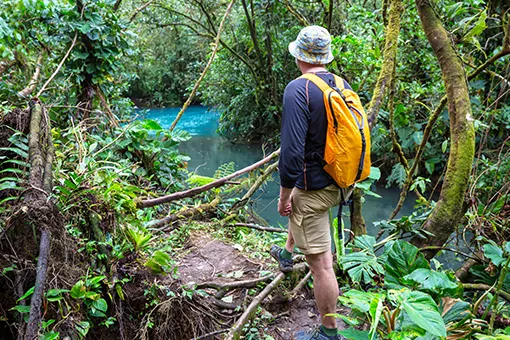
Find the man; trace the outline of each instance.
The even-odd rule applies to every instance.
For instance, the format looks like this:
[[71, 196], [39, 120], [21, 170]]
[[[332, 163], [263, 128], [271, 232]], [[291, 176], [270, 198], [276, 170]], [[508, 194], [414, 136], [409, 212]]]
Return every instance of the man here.
[[[335, 318], [327, 315], [335, 313], [339, 290], [332, 264], [330, 225], [328, 209], [339, 204], [341, 196], [339, 187], [323, 168], [323, 161], [326, 139], [327, 119], [323, 93], [314, 83], [304, 78], [297, 78], [288, 84], [285, 90], [283, 102], [283, 113], [281, 137], [281, 152], [279, 166], [281, 187], [278, 211], [283, 216], [289, 216], [289, 234], [285, 248], [273, 246], [270, 254], [276, 258], [282, 271], [290, 271], [292, 267], [292, 251], [295, 244], [305, 256], [314, 278], [314, 293], [317, 306], [321, 316], [322, 324], [311, 332], [299, 331], [293, 337], [297, 340], [334, 340], [341, 339], [337, 329]], [[334, 59], [331, 50], [331, 37], [327, 30], [318, 26], [310, 26], [301, 30], [295, 42], [289, 43], [289, 50], [302, 74], [314, 73], [331, 86], [335, 86], [335, 77], [323, 67]], [[350, 89], [349, 85], [344, 81], [344, 87]]]

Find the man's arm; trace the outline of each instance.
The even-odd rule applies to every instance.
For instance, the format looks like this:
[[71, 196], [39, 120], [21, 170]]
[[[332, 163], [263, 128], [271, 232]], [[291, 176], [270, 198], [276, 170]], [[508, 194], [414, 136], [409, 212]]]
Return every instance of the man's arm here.
[[280, 200], [278, 206], [278, 210], [282, 216], [290, 215], [291, 209], [290, 203], [291, 199], [291, 193], [299, 177], [303, 175], [305, 146], [305, 142], [309, 121], [309, 110], [306, 98], [306, 94], [302, 81], [294, 81], [289, 84], [285, 90], [283, 104], [283, 112], [281, 138], [281, 151], [279, 163], [280, 179], [281, 186], [280, 193]]

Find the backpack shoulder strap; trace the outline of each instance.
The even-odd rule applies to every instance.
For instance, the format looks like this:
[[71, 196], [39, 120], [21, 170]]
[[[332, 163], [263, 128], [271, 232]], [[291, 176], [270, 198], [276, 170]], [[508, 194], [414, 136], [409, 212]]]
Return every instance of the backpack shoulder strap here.
[[326, 92], [329, 88], [330, 89], [332, 88], [323, 80], [318, 76], [314, 74], [310, 73], [305, 73], [299, 78], [304, 78], [309, 80], [311, 81], [320, 88], [322, 92]]
[[345, 84], [343, 78], [340, 77], [336, 75], [334, 75], [334, 80], [335, 78], [336, 85], [340, 90], [344, 90], [345, 88]]

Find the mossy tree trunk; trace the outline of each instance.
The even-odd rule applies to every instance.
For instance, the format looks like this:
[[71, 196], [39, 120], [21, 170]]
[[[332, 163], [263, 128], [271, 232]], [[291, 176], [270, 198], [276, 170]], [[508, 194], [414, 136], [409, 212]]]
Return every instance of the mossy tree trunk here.
[[[372, 97], [371, 101], [367, 109], [367, 115], [371, 129], [375, 125], [379, 111], [388, 92], [393, 81], [394, 72], [396, 65], [398, 46], [398, 40], [400, 29], [401, 16], [404, 9], [401, 0], [391, 0], [389, 11], [389, 18], [386, 30], [384, 56], [382, 65]], [[352, 196], [355, 208], [351, 213], [351, 228], [355, 235], [366, 234], [366, 227], [365, 222], [362, 216], [362, 210], [361, 193], [360, 189], [355, 189]]]
[[[453, 47], [449, 36], [428, 0], [415, 0], [424, 31], [439, 62], [445, 84], [448, 101], [448, 110], [450, 121], [450, 133], [451, 145], [447, 168], [439, 200], [423, 228], [435, 235], [426, 239], [414, 238], [411, 242], [419, 247], [428, 246], [440, 246], [444, 244], [455, 230], [461, 218], [465, 212], [465, 195], [474, 158], [475, 146], [475, 135], [466, 75], [460, 59]], [[436, 254], [437, 250], [426, 251], [426, 255], [429, 259]]]

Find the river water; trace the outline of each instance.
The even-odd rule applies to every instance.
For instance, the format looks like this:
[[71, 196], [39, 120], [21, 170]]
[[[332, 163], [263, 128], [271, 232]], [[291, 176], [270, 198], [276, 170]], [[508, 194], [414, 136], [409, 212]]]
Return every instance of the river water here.
[[[234, 161], [236, 171], [263, 158], [264, 154], [261, 145], [246, 145], [234, 144], [221, 137], [217, 133], [219, 113], [212, 111], [200, 106], [193, 106], [188, 108], [179, 122], [177, 128], [188, 131], [193, 137], [180, 145], [180, 150], [191, 158], [188, 166], [189, 170], [194, 171], [203, 176], [212, 176], [219, 166]], [[386, 188], [382, 185], [376, 185], [371, 189], [383, 198], [377, 198], [366, 195], [363, 207], [363, 213], [367, 226], [367, 232], [373, 236], [379, 231], [373, 226], [373, 222], [387, 219], [398, 202], [399, 194], [399, 189], [394, 187]], [[279, 180], [276, 174], [271, 181], [263, 187], [254, 195], [255, 201], [254, 208], [257, 213], [272, 225], [286, 225], [288, 220], [277, 213], [277, 201], [279, 190]], [[165, 128], [169, 128], [181, 108], [159, 108], [150, 110], [142, 117], [155, 120]], [[408, 215], [413, 211], [414, 197], [411, 192], [399, 215]], [[348, 227], [348, 218], [345, 217], [346, 227]]]

